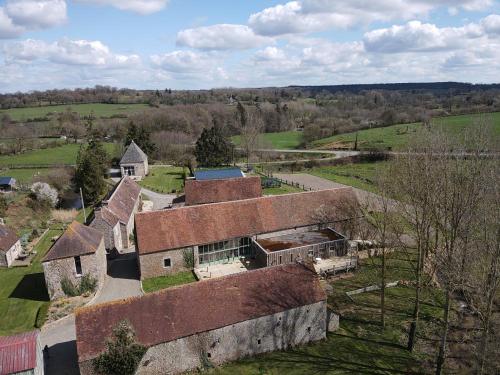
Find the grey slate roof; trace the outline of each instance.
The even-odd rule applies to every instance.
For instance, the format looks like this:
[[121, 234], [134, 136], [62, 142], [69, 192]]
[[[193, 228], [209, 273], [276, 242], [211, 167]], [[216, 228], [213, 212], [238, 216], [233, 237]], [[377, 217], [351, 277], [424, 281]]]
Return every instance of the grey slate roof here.
[[134, 141], [132, 141], [130, 145], [127, 148], [120, 162], [120, 164], [136, 163], [140, 163], [148, 160], [148, 158], [146, 154], [140, 149]]

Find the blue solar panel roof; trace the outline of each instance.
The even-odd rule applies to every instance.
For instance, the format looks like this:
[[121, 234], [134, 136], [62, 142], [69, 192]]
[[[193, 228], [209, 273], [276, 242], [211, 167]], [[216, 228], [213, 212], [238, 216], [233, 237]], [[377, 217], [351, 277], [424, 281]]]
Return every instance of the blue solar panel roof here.
[[194, 176], [196, 180], [207, 180], [222, 179], [233, 178], [244, 177], [243, 172], [238, 168], [229, 168], [225, 169], [205, 170], [195, 171]]

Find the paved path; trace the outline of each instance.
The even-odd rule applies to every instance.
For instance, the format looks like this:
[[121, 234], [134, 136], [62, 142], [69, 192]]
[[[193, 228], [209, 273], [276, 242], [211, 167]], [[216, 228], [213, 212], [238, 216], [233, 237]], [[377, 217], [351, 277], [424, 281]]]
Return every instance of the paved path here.
[[333, 154], [336, 159], [357, 155], [361, 153], [360, 151], [338, 150], [325, 150], [303, 149], [258, 149], [257, 152], [264, 152], [285, 153], [289, 153], [312, 154], [327, 154], [331, 155]]
[[[49, 347], [49, 358], [47, 362], [46, 374], [51, 375], [68, 375], [79, 374], [77, 362], [75, 322], [73, 313], [63, 319], [47, 325], [42, 328], [41, 333], [42, 348], [46, 345]], [[138, 295], [142, 295], [135, 252], [135, 248], [130, 248], [123, 254], [108, 262], [108, 272], [102, 289], [90, 304], [97, 304]]]
[[[292, 182], [297, 183], [313, 190], [321, 190], [338, 188], [349, 187], [351, 186], [342, 184], [319, 177], [308, 174], [302, 173], [287, 174], [281, 173], [273, 174], [273, 176], [284, 180]], [[364, 190], [352, 187], [359, 201], [365, 204], [372, 205], [380, 198], [378, 195]]]

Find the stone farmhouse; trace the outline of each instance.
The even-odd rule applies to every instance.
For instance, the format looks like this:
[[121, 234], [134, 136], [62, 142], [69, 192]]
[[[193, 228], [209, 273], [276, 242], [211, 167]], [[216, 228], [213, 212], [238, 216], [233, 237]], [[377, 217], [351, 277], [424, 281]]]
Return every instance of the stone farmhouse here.
[[52, 246], [42, 261], [46, 283], [51, 301], [65, 296], [61, 286], [61, 281], [66, 278], [74, 285], [78, 286], [83, 275], [89, 274], [96, 278], [98, 282], [98, 289], [104, 283], [107, 267], [103, 233], [97, 230], [74, 221], [68, 227], [61, 237]]
[[125, 176], [120, 181], [107, 199], [102, 201], [101, 206], [95, 209], [94, 214], [94, 219], [91, 223], [90, 226], [99, 230], [104, 234], [104, 241], [107, 252], [121, 251], [131, 246], [130, 238], [134, 231], [134, 214], [140, 210], [141, 206], [141, 189], [139, 185], [129, 177]]
[[81, 375], [92, 374], [92, 360], [104, 351], [107, 338], [111, 336], [113, 328], [123, 320], [128, 321], [136, 333], [137, 341], [148, 348], [137, 369], [136, 374], [174, 374], [201, 367], [204, 362], [218, 364], [261, 353], [284, 349], [325, 338], [328, 326], [327, 315], [327, 298], [319, 283], [316, 273], [301, 263], [260, 269], [207, 281], [184, 285], [129, 299], [81, 308], [76, 311], [76, 335], [78, 358]]
[[44, 374], [44, 360], [40, 340], [39, 331], [36, 330], [31, 332], [23, 333], [11, 336], [0, 337], [0, 374], [42, 375]]
[[261, 197], [262, 193], [261, 180], [259, 176], [253, 176], [251, 177], [244, 177], [224, 179], [187, 179], [185, 182], [185, 205], [189, 206], [194, 205], [230, 201]]
[[[357, 203], [356, 196], [351, 188], [334, 189], [265, 197], [176, 208], [167, 210], [136, 214], [135, 218], [138, 261], [142, 279], [170, 274], [189, 269], [186, 258], [194, 258], [194, 268], [239, 259], [263, 260], [259, 266], [267, 266], [294, 263], [298, 260], [324, 258], [343, 255], [347, 240], [330, 228], [339, 222], [350, 219], [347, 212], [341, 208], [348, 202]], [[276, 248], [259, 241], [267, 238], [271, 241], [281, 240], [282, 244]], [[275, 238], [283, 235], [296, 236], [293, 240]]]
[[133, 140], [127, 148], [119, 163], [122, 177], [128, 176], [136, 180], [141, 180], [149, 173], [148, 157], [139, 147]]
[[15, 260], [22, 254], [22, 248], [21, 243], [19, 238], [14, 230], [1, 223], [0, 224], [0, 266], [10, 267]]

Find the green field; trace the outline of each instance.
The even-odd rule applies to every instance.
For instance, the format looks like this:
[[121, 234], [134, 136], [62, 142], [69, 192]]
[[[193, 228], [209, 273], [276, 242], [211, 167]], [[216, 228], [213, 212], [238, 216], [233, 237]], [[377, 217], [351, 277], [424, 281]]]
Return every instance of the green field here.
[[[386, 289], [386, 328], [383, 333], [379, 324], [380, 306], [380, 297], [378, 292], [363, 293], [352, 297], [353, 301], [346, 296], [345, 292], [378, 283], [380, 259], [375, 259], [362, 261], [362, 265], [353, 277], [330, 281], [333, 291], [328, 300], [330, 308], [337, 314], [341, 314], [340, 327], [336, 332], [328, 334], [326, 340], [298, 347], [285, 351], [276, 352], [245, 359], [216, 368], [211, 373], [220, 375], [239, 374], [243, 375], [258, 374], [274, 375], [285, 374], [370, 374], [374, 375], [391, 374], [416, 374], [427, 373], [428, 369], [424, 369], [419, 361], [434, 360], [436, 344], [432, 335], [441, 316], [442, 294], [438, 291], [430, 288], [423, 290], [423, 298], [418, 350], [412, 355], [405, 348], [408, 329], [413, 306], [414, 288], [410, 286], [400, 286]], [[404, 254], [394, 253], [388, 260], [388, 280], [414, 280], [411, 264], [406, 260]]]
[[[401, 124], [385, 127], [362, 130], [357, 132], [358, 136], [358, 149], [364, 150], [369, 149], [378, 148], [398, 150], [402, 148], [407, 144], [409, 139], [414, 136], [417, 130], [422, 127], [422, 123], [414, 123], [410, 124]], [[490, 114], [464, 115], [436, 118], [432, 120], [432, 126], [442, 127], [445, 131], [452, 133], [458, 133], [462, 131], [467, 127], [474, 124], [474, 122], [482, 118], [487, 119], [491, 119], [496, 134], [500, 136], [500, 112], [496, 112]], [[325, 149], [344, 148], [353, 148], [356, 136], [356, 132], [333, 136], [313, 142], [311, 148]]]
[[[0, 156], [0, 167], [12, 165], [16, 166], [23, 165], [48, 165], [46, 164], [55, 165], [72, 165], [76, 164], [76, 158], [81, 144], [67, 144], [57, 147], [44, 149], [40, 149], [27, 152], [21, 154]], [[114, 143], [104, 143], [105, 149], [111, 154], [114, 150]]]
[[147, 293], [175, 286], [189, 283], [196, 282], [197, 280], [193, 272], [189, 271], [184, 272], [180, 272], [173, 275], [156, 277], [143, 280], [142, 283], [143, 290]]
[[19, 267], [7, 269], [0, 269], [0, 335], [7, 335], [34, 329], [38, 314], [39, 325], [43, 323], [49, 303], [49, 297], [46, 289], [42, 266], [40, 261], [48, 250], [52, 244], [51, 238], [61, 234], [61, 230], [51, 228], [35, 247], [37, 253], [30, 267]]
[[374, 192], [376, 191], [375, 184], [375, 180], [378, 172], [380, 172], [387, 164], [387, 162], [374, 162], [356, 163], [334, 166], [326, 166], [316, 167], [306, 171], [308, 173], [323, 178], [339, 183], [358, 188], [364, 190]]
[[[297, 131], [286, 131], [288, 132], [266, 133], [262, 134], [262, 147], [266, 149], [266, 148], [277, 149], [294, 149], [298, 148], [302, 140], [302, 133]], [[231, 138], [231, 139], [238, 148], [241, 144], [241, 137], [238, 135]]]
[[92, 112], [95, 117], [108, 117], [122, 114], [126, 115], [135, 112], [149, 108], [148, 104], [103, 104], [98, 103], [94, 104], [85, 104], [63, 105], [47, 106], [23, 108], [15, 108], [4, 110], [0, 110], [0, 116], [5, 113], [9, 115], [13, 120], [20, 121], [25, 121], [37, 118], [51, 117], [55, 114], [65, 112], [69, 107], [73, 112], [77, 112], [81, 116], [89, 116]]
[[15, 178], [18, 183], [26, 184], [30, 184], [33, 182], [33, 178], [38, 175], [42, 176], [48, 174], [51, 170], [47, 168], [45, 169], [12, 169], [0, 170], [0, 176], [7, 176]]
[[183, 167], [167, 167], [159, 166], [161, 167], [150, 166], [149, 174], [144, 180], [140, 181], [140, 185], [151, 190], [163, 193], [171, 193], [174, 191], [179, 192], [183, 190]]

